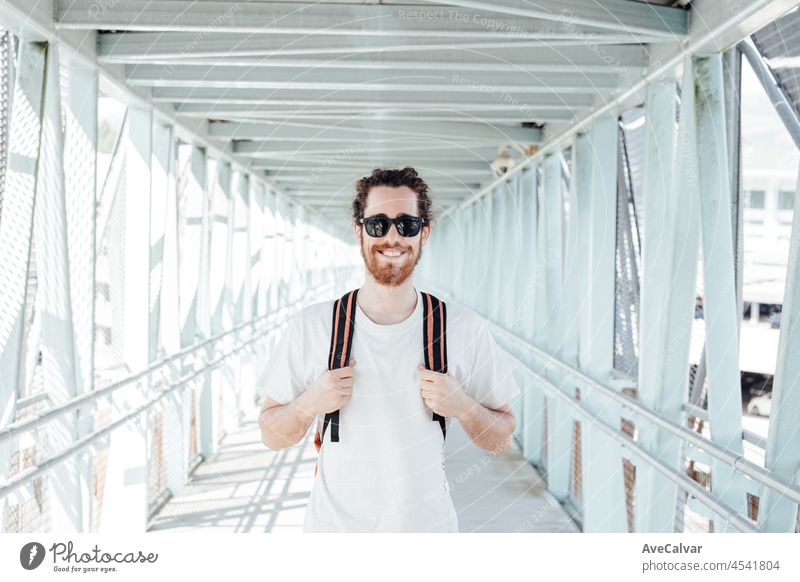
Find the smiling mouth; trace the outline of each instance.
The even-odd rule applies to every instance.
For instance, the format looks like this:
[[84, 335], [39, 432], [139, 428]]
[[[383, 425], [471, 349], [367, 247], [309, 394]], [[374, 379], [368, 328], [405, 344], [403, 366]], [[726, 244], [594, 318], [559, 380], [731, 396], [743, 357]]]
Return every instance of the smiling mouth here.
[[398, 258], [404, 255], [405, 251], [394, 249], [386, 249], [384, 250], [379, 250], [378, 253], [383, 256], [389, 258]]

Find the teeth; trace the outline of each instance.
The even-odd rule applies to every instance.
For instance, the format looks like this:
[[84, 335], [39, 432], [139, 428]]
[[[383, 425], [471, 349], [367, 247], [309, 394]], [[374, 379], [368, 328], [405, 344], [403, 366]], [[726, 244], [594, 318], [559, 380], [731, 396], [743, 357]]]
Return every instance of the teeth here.
[[384, 251], [378, 251], [385, 256], [392, 257], [398, 257], [402, 254], [401, 251], [393, 250], [388, 250]]

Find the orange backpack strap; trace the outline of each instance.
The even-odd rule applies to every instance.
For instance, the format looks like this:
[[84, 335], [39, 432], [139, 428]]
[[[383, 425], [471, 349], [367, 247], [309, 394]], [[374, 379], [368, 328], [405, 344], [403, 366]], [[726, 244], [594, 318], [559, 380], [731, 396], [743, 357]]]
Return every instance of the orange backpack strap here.
[[[427, 369], [442, 373], [447, 373], [446, 323], [446, 304], [427, 292], [422, 292], [423, 304], [423, 342], [424, 364]], [[446, 422], [443, 416], [433, 412], [432, 421], [438, 421], [444, 438], [446, 438]]]
[[[331, 340], [329, 353], [328, 368], [330, 370], [346, 367], [350, 359], [354, 326], [358, 288], [347, 293], [334, 302], [332, 320]], [[325, 414], [320, 442], [324, 440], [325, 432], [329, 423], [331, 424], [330, 442], [339, 442], [339, 410]]]

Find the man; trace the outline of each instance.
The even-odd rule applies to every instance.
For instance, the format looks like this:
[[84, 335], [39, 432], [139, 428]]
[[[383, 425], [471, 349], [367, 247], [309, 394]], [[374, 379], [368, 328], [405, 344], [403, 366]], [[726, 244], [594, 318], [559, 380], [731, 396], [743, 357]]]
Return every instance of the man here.
[[482, 449], [498, 453], [508, 448], [516, 422], [508, 403], [520, 393], [505, 359], [489, 332], [486, 322], [473, 311], [452, 301], [446, 301], [447, 374], [428, 370], [423, 364], [423, 305], [421, 293], [413, 284], [412, 274], [430, 234], [431, 204], [427, 185], [413, 168], [377, 170], [357, 182], [357, 194], [352, 204], [353, 230], [366, 266], [365, 281], [358, 291], [349, 366], [327, 371], [334, 299], [308, 306], [290, 320], [261, 380], [267, 395], [259, 419], [263, 443], [274, 451], [299, 443], [315, 420], [320, 428], [326, 413], [339, 410], [339, 440], [332, 439], [330, 427], [323, 433], [312, 491], [304, 522], [304, 531], [458, 532], [458, 524], [444, 469], [444, 441], [440, 423], [432, 421], [433, 412], [445, 417], [447, 425], [455, 418], [472, 441]]

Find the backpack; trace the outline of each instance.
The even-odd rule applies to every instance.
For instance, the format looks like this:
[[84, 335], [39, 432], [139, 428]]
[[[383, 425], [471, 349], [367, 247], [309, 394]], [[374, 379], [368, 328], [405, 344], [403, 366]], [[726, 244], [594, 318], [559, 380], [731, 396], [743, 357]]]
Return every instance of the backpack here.
[[[421, 292], [423, 303], [423, 317], [422, 344], [425, 368], [442, 373], [447, 373], [446, 320], [446, 304], [429, 293]], [[356, 300], [359, 289], [354, 289], [335, 301], [333, 307], [331, 337], [328, 361], [328, 370], [338, 369], [346, 366], [350, 358], [355, 324]], [[331, 425], [330, 442], [339, 442], [339, 410], [325, 414], [321, 433], [317, 425], [314, 442], [318, 454], [327, 428]], [[433, 411], [431, 420], [439, 423], [444, 440], [446, 436], [446, 424], [445, 417]]]

